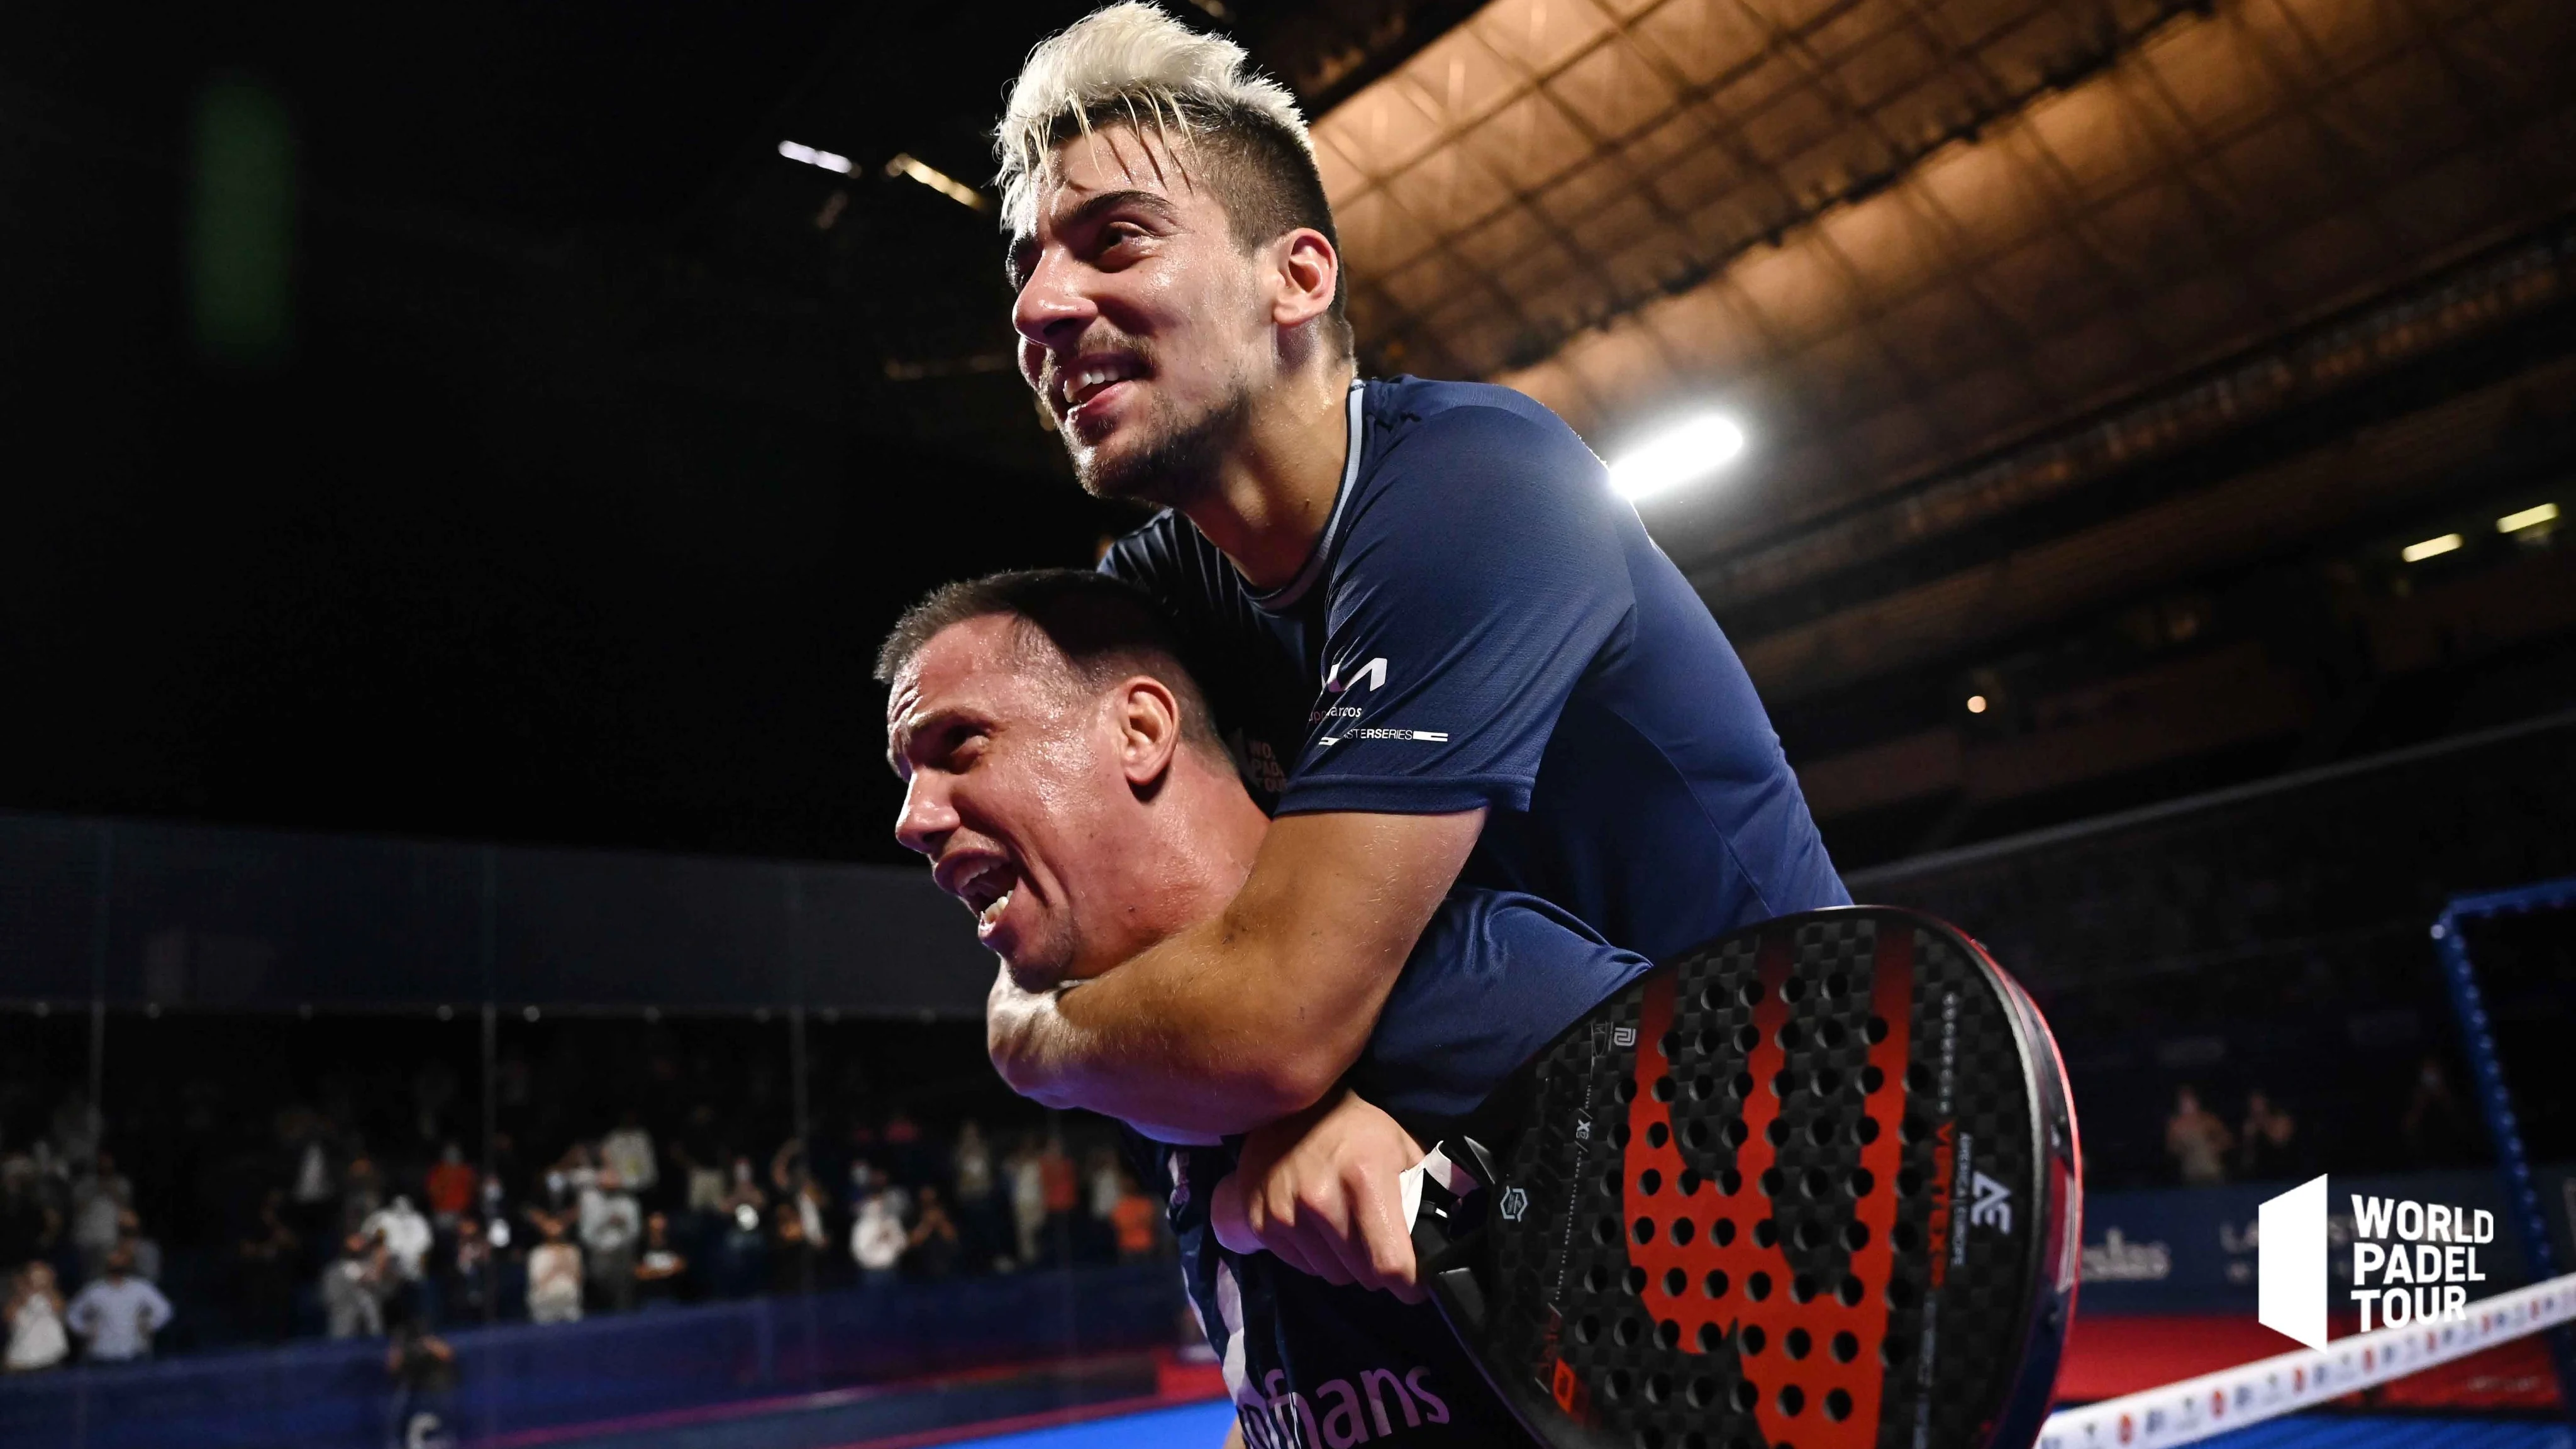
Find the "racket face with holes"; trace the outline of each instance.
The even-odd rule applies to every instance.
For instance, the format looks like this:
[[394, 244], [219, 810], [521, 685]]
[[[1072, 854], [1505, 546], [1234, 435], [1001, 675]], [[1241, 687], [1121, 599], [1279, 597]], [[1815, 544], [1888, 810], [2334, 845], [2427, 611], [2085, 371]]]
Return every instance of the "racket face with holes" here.
[[1475, 1162], [1486, 1186], [1427, 1215], [1416, 1234], [1433, 1295], [1498, 1392], [1539, 1438], [1565, 1449], [2024, 1449], [2043, 1423], [2072, 1306], [2079, 1192], [2075, 1128], [2055, 1047], [2030, 999], [1965, 935], [1925, 915], [1857, 906], [1783, 918], [1683, 953], [1604, 1003], [1533, 1059], [1462, 1133], [1457, 1157]]

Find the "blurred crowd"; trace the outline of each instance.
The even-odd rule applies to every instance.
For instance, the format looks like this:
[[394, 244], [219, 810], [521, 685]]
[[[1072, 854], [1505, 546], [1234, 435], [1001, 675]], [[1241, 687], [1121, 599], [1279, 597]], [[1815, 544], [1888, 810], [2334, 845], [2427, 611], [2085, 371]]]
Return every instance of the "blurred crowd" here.
[[935, 1134], [904, 1113], [857, 1120], [823, 1141], [790, 1137], [746, 1152], [713, 1105], [701, 1102], [669, 1122], [630, 1108], [538, 1159], [502, 1132], [479, 1154], [451, 1135], [424, 1162], [388, 1162], [350, 1125], [304, 1105], [279, 1111], [212, 1260], [185, 1285], [165, 1280], [163, 1254], [85, 1096], [64, 1095], [43, 1136], [0, 1154], [0, 1265], [7, 1269], [6, 1366], [12, 1372], [149, 1358], [162, 1331], [192, 1314], [221, 1317], [228, 1341], [367, 1337], [511, 1320], [551, 1324], [700, 1300], [1150, 1257], [1164, 1251], [1160, 1211], [1124, 1167], [1102, 1124], [1080, 1120], [995, 1136], [971, 1118]]
[[133, 1184], [101, 1144], [101, 1118], [83, 1094], [65, 1096], [44, 1135], [26, 1151], [0, 1156], [0, 1267], [8, 1272], [5, 1303], [0, 1303], [0, 1330], [6, 1330], [5, 1367], [10, 1372], [42, 1371], [79, 1355], [96, 1362], [121, 1362], [148, 1356], [154, 1336], [171, 1321], [175, 1310], [157, 1285], [163, 1256], [135, 1209]]
[[[2175, 1089], [2173, 1107], [2165, 1122], [2163, 1143], [2175, 1180], [2186, 1186], [2211, 1186], [2233, 1181], [2261, 1182], [2298, 1180], [2321, 1169], [2300, 1130], [2297, 1116], [2259, 1085], [2245, 1092], [2243, 1109], [2234, 1122], [2205, 1103], [2198, 1086], [2184, 1083]], [[2459, 1166], [2476, 1160], [2482, 1143], [2469, 1105], [2452, 1086], [2449, 1074], [2438, 1057], [2426, 1055], [2417, 1064], [2408, 1083], [2404, 1106], [2387, 1136], [2397, 1150], [2396, 1166], [2419, 1169]]]
[[[555, 1019], [484, 1038], [464, 1022], [213, 1014], [112, 1019], [106, 1071], [85, 1070], [86, 1024], [0, 1015], [0, 1331], [10, 1372], [294, 1338], [401, 1336], [494, 1322], [558, 1323], [679, 1303], [1132, 1259], [1166, 1252], [1158, 1201], [1124, 1171], [1109, 1123], [1077, 1114], [1049, 1115], [1007, 1094], [983, 1058], [981, 1025], [875, 1022], [811, 1029], [798, 1050], [780, 1025], [755, 1018]], [[2387, 1172], [2466, 1165], [2488, 1151], [2464, 1070], [2449, 1046], [2448, 1007], [2411, 934], [2375, 953], [2206, 964], [2046, 992], [2083, 1112], [2088, 1189], [2299, 1180], [2319, 1171]], [[2527, 963], [2492, 949], [2488, 975], [2506, 1060], [2546, 1064], [2552, 1003], [2576, 980], [2555, 937]], [[2576, 1112], [2546, 1070], [2523, 1069], [2521, 1102], [2533, 1152], [2554, 1157], [2576, 1142]], [[104, 1105], [73, 1085], [86, 1076], [108, 1092]]]

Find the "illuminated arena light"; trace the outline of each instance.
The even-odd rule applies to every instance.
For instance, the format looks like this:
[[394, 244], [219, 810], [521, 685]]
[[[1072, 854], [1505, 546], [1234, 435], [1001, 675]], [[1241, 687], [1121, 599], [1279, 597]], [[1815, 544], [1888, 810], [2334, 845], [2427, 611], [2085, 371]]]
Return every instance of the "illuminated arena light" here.
[[2497, 519], [2496, 525], [2499, 533], [2511, 533], [2554, 521], [2559, 517], [2560, 511], [2556, 503], [2543, 503], [2533, 507], [2508, 514]]
[[846, 156], [821, 150], [792, 141], [782, 140], [777, 149], [781, 157], [842, 174], [849, 174], [855, 167]]
[[1635, 501], [1655, 496], [1719, 470], [1741, 455], [1747, 440], [1741, 425], [1721, 415], [1707, 415], [1682, 423], [1610, 463], [1610, 485], [1621, 497]]
[[2463, 547], [2465, 540], [2460, 533], [2450, 533], [2411, 544], [2401, 550], [2401, 558], [2408, 563], [2413, 563], [2455, 551]]
[[908, 178], [978, 212], [987, 210], [990, 205], [989, 199], [972, 187], [923, 162], [904, 153], [899, 153], [886, 164], [886, 174], [890, 177]]

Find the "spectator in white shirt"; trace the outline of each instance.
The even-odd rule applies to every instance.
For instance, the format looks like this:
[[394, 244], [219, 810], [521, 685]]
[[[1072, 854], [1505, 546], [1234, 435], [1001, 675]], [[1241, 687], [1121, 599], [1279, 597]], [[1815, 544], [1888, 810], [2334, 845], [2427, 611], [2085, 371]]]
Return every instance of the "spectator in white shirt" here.
[[49, 1263], [31, 1262], [13, 1278], [5, 1313], [0, 1313], [0, 1332], [6, 1336], [5, 1371], [11, 1373], [29, 1372], [57, 1366], [68, 1356], [70, 1347], [64, 1317], [65, 1306]]
[[379, 1336], [383, 1331], [383, 1304], [390, 1293], [396, 1272], [389, 1264], [390, 1255], [378, 1240], [365, 1233], [350, 1233], [344, 1241], [344, 1254], [325, 1267], [320, 1290], [330, 1339]]
[[171, 1305], [155, 1286], [133, 1275], [130, 1255], [120, 1247], [109, 1252], [101, 1278], [86, 1285], [73, 1299], [65, 1315], [68, 1326], [84, 1341], [86, 1361], [99, 1363], [132, 1362], [150, 1357], [152, 1337], [174, 1317]]
[[852, 1252], [866, 1283], [874, 1285], [892, 1281], [910, 1240], [890, 1193], [881, 1189], [870, 1194], [860, 1206], [852, 1232]]
[[627, 1311], [634, 1306], [636, 1288], [635, 1269], [641, 1225], [641, 1212], [635, 1196], [626, 1190], [621, 1174], [613, 1167], [604, 1167], [579, 1194], [579, 1235], [595, 1302], [606, 1311]]
[[1011, 1205], [1019, 1267], [1034, 1265], [1039, 1257], [1040, 1238], [1048, 1216], [1045, 1182], [1040, 1153], [1033, 1139], [1023, 1139], [1021, 1146], [1006, 1160], [1005, 1169], [1010, 1186]]
[[428, 1220], [413, 1204], [407, 1195], [396, 1194], [389, 1203], [365, 1217], [359, 1228], [360, 1233], [381, 1240], [389, 1253], [393, 1265], [405, 1282], [418, 1282], [422, 1275], [427, 1255], [434, 1243], [434, 1232]]
[[527, 1298], [530, 1320], [538, 1324], [575, 1322], [582, 1318], [582, 1250], [567, 1240], [562, 1219], [545, 1215], [540, 1219], [544, 1241], [529, 1254]]

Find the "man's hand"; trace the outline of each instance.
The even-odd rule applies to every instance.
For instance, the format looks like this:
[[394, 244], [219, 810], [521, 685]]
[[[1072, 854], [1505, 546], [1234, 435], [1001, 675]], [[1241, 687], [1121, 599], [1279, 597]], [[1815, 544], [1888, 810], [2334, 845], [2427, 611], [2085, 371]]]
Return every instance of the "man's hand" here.
[[1084, 1108], [1131, 1122], [1157, 1122], [1195, 1135], [1247, 1132], [1321, 1100], [1357, 1058], [1404, 963], [1479, 837], [1486, 812], [1478, 809], [1451, 814], [1412, 816], [1348, 812], [1293, 815], [1271, 825], [1244, 886], [1219, 915], [1095, 976], [1037, 993], [1002, 976], [988, 1001], [988, 1046], [994, 1065], [1013, 1090], [1051, 1106]]
[[1221, 1244], [1238, 1253], [1267, 1250], [1290, 1267], [1331, 1282], [1387, 1291], [1408, 1304], [1425, 1301], [1415, 1277], [1415, 1256], [1401, 1201], [1399, 1176], [1422, 1160], [1425, 1151], [1386, 1113], [1342, 1088], [1314, 1106], [1247, 1135], [1235, 1172], [1219, 1182], [1211, 1196], [1211, 1224]]

